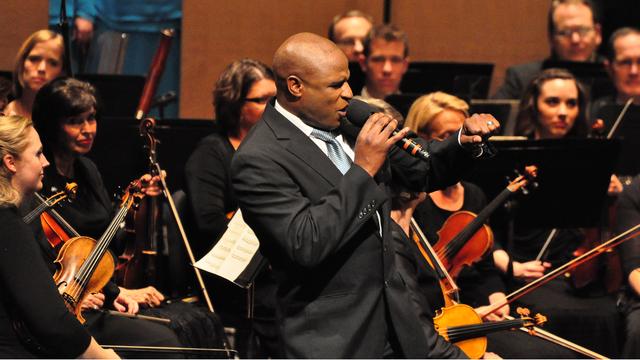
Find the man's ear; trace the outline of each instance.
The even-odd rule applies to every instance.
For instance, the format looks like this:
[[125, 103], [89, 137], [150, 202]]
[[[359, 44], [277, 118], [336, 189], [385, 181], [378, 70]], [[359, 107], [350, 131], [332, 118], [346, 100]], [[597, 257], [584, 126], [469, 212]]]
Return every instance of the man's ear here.
[[293, 96], [297, 98], [301, 97], [304, 89], [304, 86], [302, 82], [301, 78], [295, 75], [291, 75], [287, 77], [287, 86], [289, 93]]
[[612, 63], [609, 59], [605, 59], [603, 62], [603, 65], [610, 78], [613, 79], [613, 74]]
[[10, 172], [14, 174], [17, 172], [17, 168], [15, 162], [16, 162], [16, 158], [12, 155], [11, 154], [7, 154], [3, 156], [2, 161], [3, 164], [9, 171]]

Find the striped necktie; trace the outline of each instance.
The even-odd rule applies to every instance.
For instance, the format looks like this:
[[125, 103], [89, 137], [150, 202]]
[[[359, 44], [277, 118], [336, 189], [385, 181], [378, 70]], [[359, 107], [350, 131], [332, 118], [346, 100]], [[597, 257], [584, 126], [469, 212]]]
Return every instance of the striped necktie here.
[[325, 142], [327, 146], [327, 154], [329, 158], [334, 164], [343, 175], [348, 171], [351, 166], [351, 160], [345, 152], [341, 145], [337, 140], [335, 135], [331, 132], [314, 128], [310, 135]]

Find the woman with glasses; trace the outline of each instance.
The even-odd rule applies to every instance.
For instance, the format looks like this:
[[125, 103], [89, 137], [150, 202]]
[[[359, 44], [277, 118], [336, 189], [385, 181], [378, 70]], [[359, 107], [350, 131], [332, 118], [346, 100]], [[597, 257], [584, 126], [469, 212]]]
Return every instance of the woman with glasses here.
[[[229, 64], [217, 80], [213, 93], [216, 132], [202, 139], [190, 157], [185, 167], [186, 189], [190, 212], [194, 220], [192, 226], [195, 232], [194, 250], [196, 257], [201, 257], [212, 248], [225, 230], [231, 214], [239, 208], [231, 185], [230, 174], [231, 158], [249, 131], [260, 119], [268, 101], [276, 95], [276, 90], [273, 73], [267, 66], [258, 61], [250, 59], [243, 59]], [[240, 327], [238, 348], [243, 347], [246, 308], [243, 301], [247, 296], [245, 291], [223, 279], [208, 275], [207, 280], [209, 290], [214, 294], [216, 310], [220, 314], [225, 325]], [[260, 296], [261, 288], [258, 283], [253, 323], [256, 324], [261, 319], [261, 305], [268, 296]], [[251, 357], [277, 356], [272, 352], [266, 354], [260, 353], [246, 354]], [[254, 330], [261, 331], [254, 325]]]

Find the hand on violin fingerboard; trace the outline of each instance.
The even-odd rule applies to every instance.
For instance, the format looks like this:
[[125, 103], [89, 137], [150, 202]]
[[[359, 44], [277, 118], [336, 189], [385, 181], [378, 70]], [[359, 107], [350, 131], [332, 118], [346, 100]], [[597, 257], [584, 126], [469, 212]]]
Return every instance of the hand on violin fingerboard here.
[[[142, 191], [145, 195], [150, 196], [159, 196], [162, 192], [161, 179], [159, 175], [152, 176], [149, 174], [145, 174], [139, 178], [142, 184]], [[166, 179], [166, 173], [167, 172], [163, 171], [162, 177]]]

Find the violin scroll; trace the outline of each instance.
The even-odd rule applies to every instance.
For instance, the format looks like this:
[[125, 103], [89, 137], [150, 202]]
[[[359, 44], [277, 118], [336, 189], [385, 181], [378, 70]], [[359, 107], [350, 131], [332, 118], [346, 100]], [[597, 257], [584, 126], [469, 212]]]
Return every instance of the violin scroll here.
[[530, 335], [535, 335], [535, 326], [541, 326], [547, 322], [547, 317], [541, 314], [536, 314], [532, 319], [530, 316], [530, 310], [522, 307], [518, 307], [516, 311], [520, 316], [520, 320], [522, 321], [522, 326], [528, 330]]

